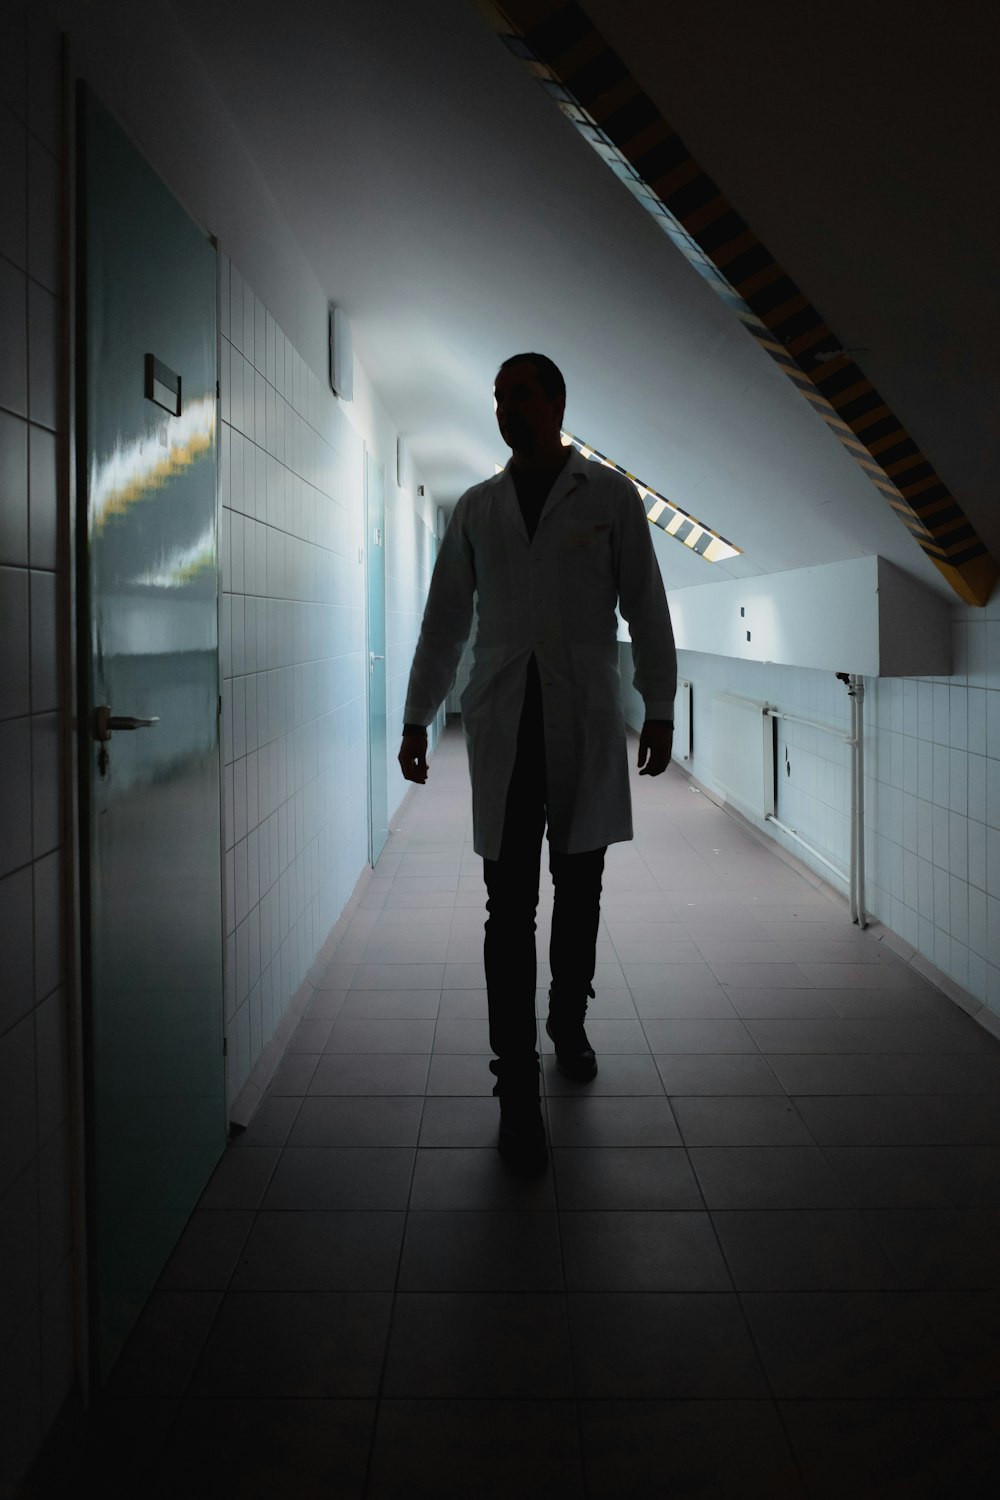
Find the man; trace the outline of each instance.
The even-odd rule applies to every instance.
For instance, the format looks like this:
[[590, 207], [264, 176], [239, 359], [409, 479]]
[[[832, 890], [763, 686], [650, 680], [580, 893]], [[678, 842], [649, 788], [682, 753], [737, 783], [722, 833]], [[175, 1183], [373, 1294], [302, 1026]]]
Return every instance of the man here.
[[453, 684], [478, 597], [473, 671], [460, 699], [472, 782], [474, 848], [483, 859], [488, 898], [484, 949], [491, 1045], [501, 1114], [498, 1144], [504, 1160], [527, 1171], [544, 1170], [548, 1153], [540, 1107], [535, 1008], [536, 972], [535, 931], [542, 837], [547, 825], [554, 899], [550, 952], [552, 978], [546, 1031], [555, 1044], [557, 1066], [565, 1075], [585, 1083], [598, 1069], [583, 1023], [594, 973], [603, 865], [607, 844], [633, 838], [626, 741], [618, 661], [616, 603], [630, 626], [636, 686], [647, 711], [639, 748], [640, 774], [659, 775], [670, 762], [677, 663], [667, 601], [642, 502], [632, 484], [609, 467], [587, 461], [560, 441], [566, 388], [557, 366], [544, 355], [529, 352], [506, 359], [494, 383], [498, 426], [513, 455], [503, 473], [468, 490], [457, 503], [437, 558], [409, 680], [399, 761], [405, 779], [426, 782], [426, 729]]

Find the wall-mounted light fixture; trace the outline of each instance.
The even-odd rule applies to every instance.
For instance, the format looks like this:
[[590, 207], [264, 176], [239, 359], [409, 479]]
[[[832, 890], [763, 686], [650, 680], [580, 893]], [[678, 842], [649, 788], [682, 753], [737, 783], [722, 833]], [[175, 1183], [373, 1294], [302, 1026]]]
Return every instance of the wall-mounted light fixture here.
[[331, 305], [329, 316], [330, 382], [332, 390], [340, 399], [348, 401], [353, 399], [353, 344], [350, 324], [342, 308]]

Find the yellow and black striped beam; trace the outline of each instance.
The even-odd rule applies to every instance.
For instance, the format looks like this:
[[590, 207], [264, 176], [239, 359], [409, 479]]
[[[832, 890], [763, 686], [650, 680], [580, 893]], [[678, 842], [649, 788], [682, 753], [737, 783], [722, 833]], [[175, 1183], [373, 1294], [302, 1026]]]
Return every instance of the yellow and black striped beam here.
[[586, 460], [595, 459], [605, 466], [612, 468], [631, 481], [636, 488], [643, 503], [648, 520], [708, 562], [722, 562], [741, 554], [742, 550], [642, 481], [635, 475], [573, 434], [563, 430], [561, 435], [564, 446], [573, 446]]
[[706, 174], [579, 5], [556, 0], [472, 0], [492, 27], [688, 260], [774, 360], [862, 468], [918, 544], [966, 603], [985, 605], [998, 576], [998, 566], [944, 482], [821, 316]]

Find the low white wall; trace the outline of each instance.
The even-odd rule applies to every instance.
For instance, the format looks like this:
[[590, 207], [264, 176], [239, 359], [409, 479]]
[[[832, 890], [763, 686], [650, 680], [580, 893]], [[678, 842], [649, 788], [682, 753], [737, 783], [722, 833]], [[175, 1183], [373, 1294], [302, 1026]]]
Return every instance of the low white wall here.
[[[957, 605], [951, 613], [948, 634], [954, 669], [948, 676], [865, 679], [866, 909], [994, 1012], [1000, 1015], [1000, 595], [982, 609]], [[739, 661], [718, 654], [679, 651], [679, 676], [693, 682], [693, 758], [685, 768], [712, 790], [711, 696], [716, 692], [731, 692], [848, 730], [850, 721], [846, 689], [831, 672]], [[792, 723], [778, 722], [778, 815], [847, 872], [849, 853], [849, 750], [835, 738]], [[631, 649], [627, 642], [619, 646], [626, 721], [638, 731], [643, 721], [643, 702], [632, 686]], [[841, 891], [847, 888], [770, 823], [761, 829]]]

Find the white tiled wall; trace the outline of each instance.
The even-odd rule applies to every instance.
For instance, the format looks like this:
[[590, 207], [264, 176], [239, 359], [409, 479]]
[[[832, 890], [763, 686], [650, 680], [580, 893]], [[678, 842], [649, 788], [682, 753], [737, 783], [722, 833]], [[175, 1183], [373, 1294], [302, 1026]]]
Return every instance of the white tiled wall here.
[[221, 289], [222, 662], [225, 860], [225, 1000], [230, 1101], [239, 1092], [348, 898], [367, 859], [367, 779], [363, 535], [363, 445], [337, 401], [307, 366], [233, 263], [221, 256]]
[[867, 821], [871, 868], [871, 902], [879, 917], [995, 1013], [1000, 1014], [1000, 595], [996, 594], [985, 609], [956, 607], [952, 621], [954, 673], [949, 678], [885, 680], [875, 685], [868, 718], [874, 784]]
[[33, 7], [7, 3], [0, 13], [0, 638], [0, 1093], [0, 1494], [11, 1491], [70, 1388], [73, 1376], [73, 1341], [66, 989], [62, 929], [62, 897], [66, 858], [63, 818], [61, 742], [67, 707], [63, 698], [58, 607], [66, 580], [66, 529], [58, 492], [56, 459], [60, 417], [58, 355], [61, 312], [60, 235], [60, 136], [57, 36]]
[[[226, 219], [236, 260], [248, 256], [314, 343], [311, 369], [223, 256], [221, 317], [223, 626], [226, 993], [230, 1099], [236, 1094], [354, 888], [367, 860], [367, 703], [362, 467], [364, 442], [386, 466], [386, 588], [389, 735], [386, 750], [390, 818], [407, 790], [395, 762], [407, 678], [436, 548], [431, 497], [417, 497], [417, 473], [395, 485], [395, 431], [360, 365], [355, 367], [355, 402], [344, 411], [315, 371], [325, 339], [327, 296], [265, 195], [244, 197], [238, 213], [214, 185], [238, 148], [215, 100], [214, 131], [194, 132], [189, 153], [170, 171], [156, 159], [157, 115], [133, 95], [129, 117], [176, 193], [199, 204], [203, 223]], [[74, 776], [58, 740], [68, 709], [58, 663], [61, 619], [65, 638], [69, 501], [57, 509], [60, 282], [59, 37], [42, 4], [0, 0], [0, 596], [0, 757], [0, 1221], [0, 1494], [12, 1493], [72, 1386], [74, 1313], [71, 1262], [69, 1058], [62, 902], [66, 865], [63, 792]], [[208, 109], [203, 85], [189, 80], [200, 108]], [[107, 103], [120, 107], [109, 75]]]
[[[983, 609], [956, 605], [952, 615], [954, 673], [947, 678], [867, 679], [865, 701], [866, 909], [993, 1012], [1000, 1014], [1000, 594]], [[687, 770], [712, 788], [711, 694], [725, 690], [850, 731], [850, 710], [845, 687], [830, 673], [742, 662], [699, 653], [679, 652], [679, 676], [693, 682], [694, 753]], [[849, 750], [839, 740], [798, 725], [778, 722], [778, 815], [846, 873], [849, 860]], [[642, 721], [642, 701], [631, 687], [631, 653], [628, 644], [621, 646], [623, 693], [628, 721], [638, 730]], [[847, 887], [772, 824], [765, 831], [843, 893]]]

